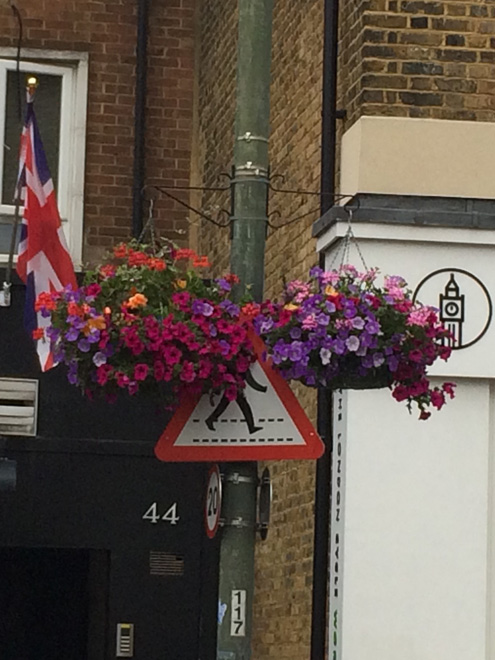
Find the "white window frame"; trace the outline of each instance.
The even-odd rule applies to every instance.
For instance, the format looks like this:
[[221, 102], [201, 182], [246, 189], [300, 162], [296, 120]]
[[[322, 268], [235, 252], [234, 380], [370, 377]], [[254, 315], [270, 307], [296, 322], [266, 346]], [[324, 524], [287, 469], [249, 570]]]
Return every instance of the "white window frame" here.
[[[58, 182], [54, 182], [57, 193], [57, 199], [65, 236], [76, 271], [82, 268], [82, 258], [84, 201], [84, 185], [88, 83], [88, 54], [69, 51], [50, 51], [34, 49], [22, 49], [20, 69], [23, 74], [36, 73], [54, 74], [62, 76], [60, 127], [60, 142], [58, 172]], [[6, 88], [7, 70], [16, 70], [16, 48], [0, 48], [0, 135], [3, 139], [5, 127], [5, 112], [6, 94], [1, 92]], [[0, 204], [0, 214], [14, 216], [14, 206]], [[0, 182], [3, 172], [3, 147], [0, 151]], [[8, 255], [0, 254], [0, 263], [7, 261]]]

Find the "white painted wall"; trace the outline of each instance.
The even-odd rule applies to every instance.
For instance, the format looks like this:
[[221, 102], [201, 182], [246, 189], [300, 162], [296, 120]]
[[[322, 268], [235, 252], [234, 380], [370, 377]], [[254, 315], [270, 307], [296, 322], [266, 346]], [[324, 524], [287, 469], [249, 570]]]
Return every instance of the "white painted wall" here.
[[345, 485], [342, 632], [342, 658], [370, 660], [481, 660], [485, 658], [487, 551], [487, 515], [489, 420], [489, 387], [486, 380], [459, 383], [457, 401], [426, 422], [420, 422], [403, 407], [392, 400], [387, 390], [347, 392], [346, 466]]
[[[436, 370], [440, 376], [457, 381], [457, 396], [440, 411], [434, 411], [428, 421], [420, 422], [415, 411], [410, 416], [405, 405], [395, 402], [387, 389], [343, 392], [340, 419], [335, 419], [335, 439], [340, 432], [343, 453], [339, 501], [341, 521], [336, 523], [337, 493], [337, 464], [333, 470], [332, 533], [329, 632], [333, 660], [495, 660], [495, 619], [492, 601], [495, 588], [495, 549], [493, 498], [495, 419], [495, 322], [477, 344], [454, 353], [453, 359]], [[495, 292], [495, 249], [490, 232], [484, 233], [484, 240], [466, 241], [465, 230], [438, 229], [435, 241], [427, 241], [428, 228], [371, 226], [353, 228], [361, 237], [360, 246], [368, 265], [378, 265], [384, 273], [404, 275], [413, 289], [426, 274], [441, 267], [473, 270], [493, 296]], [[345, 230], [333, 228], [320, 240], [331, 262], [333, 246], [331, 235]], [[339, 531], [339, 595], [334, 593], [336, 535]], [[391, 233], [392, 240], [381, 240], [381, 234]], [[471, 303], [470, 314], [476, 316], [476, 305]], [[359, 267], [358, 257], [353, 255], [353, 263]], [[339, 415], [338, 397], [334, 407]], [[435, 305], [435, 300], [422, 301]]]

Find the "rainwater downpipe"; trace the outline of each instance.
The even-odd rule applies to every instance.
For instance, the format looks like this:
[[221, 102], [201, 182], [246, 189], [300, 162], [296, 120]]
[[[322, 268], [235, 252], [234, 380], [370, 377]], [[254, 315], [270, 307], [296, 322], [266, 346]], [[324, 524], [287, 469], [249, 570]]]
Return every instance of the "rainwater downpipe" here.
[[149, 0], [137, 0], [137, 30], [136, 53], [136, 69], [134, 141], [133, 184], [132, 215], [132, 237], [139, 238], [143, 228], [143, 213], [142, 204], [145, 181], [145, 148], [146, 112], [147, 70], [148, 15]]
[[[313, 580], [311, 640], [311, 660], [323, 660], [325, 654], [328, 626], [328, 570], [330, 546], [330, 516], [332, 439], [332, 394], [330, 390], [319, 389], [317, 403], [317, 429], [325, 444], [325, 454], [317, 461], [316, 472], [314, 529]], [[322, 123], [320, 188], [322, 193], [320, 205], [321, 215], [328, 211], [334, 203], [336, 163], [337, 114], [337, 69], [339, 0], [324, 0], [324, 40], [323, 63]], [[318, 259], [321, 268], [325, 268], [325, 257], [323, 251]]]

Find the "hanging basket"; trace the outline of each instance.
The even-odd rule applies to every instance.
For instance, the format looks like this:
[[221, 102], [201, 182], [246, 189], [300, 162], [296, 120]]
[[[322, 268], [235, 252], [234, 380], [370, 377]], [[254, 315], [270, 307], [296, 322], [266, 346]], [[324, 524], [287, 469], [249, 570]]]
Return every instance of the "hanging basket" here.
[[388, 368], [371, 369], [364, 376], [356, 373], [350, 374], [345, 374], [335, 378], [325, 388], [329, 390], [344, 390], [348, 389], [353, 390], [366, 390], [390, 388], [393, 382], [393, 376]]
[[84, 394], [90, 398], [103, 395], [110, 403], [120, 394], [135, 395], [140, 392], [172, 406], [183, 396], [207, 393], [224, 394], [231, 400], [245, 387], [245, 376], [255, 358], [246, 324], [241, 321], [239, 307], [229, 299], [230, 287], [239, 280], [233, 274], [206, 282], [198, 270], [210, 266], [206, 257], [200, 257], [191, 250], [177, 248], [170, 244], [147, 246], [134, 242], [117, 246], [106, 262], [94, 271], [86, 274], [84, 286], [74, 292], [70, 287], [54, 294], [44, 293], [39, 298], [35, 307], [46, 317], [50, 317], [50, 323], [38, 340], [51, 343], [55, 361], [66, 363], [68, 382], [81, 388]]
[[400, 276], [385, 277], [382, 287], [377, 284], [377, 268], [358, 273], [354, 266], [345, 265], [325, 273], [321, 268], [312, 268], [308, 281], [294, 281], [286, 284], [282, 300], [276, 302], [266, 301], [260, 308], [254, 323], [255, 329], [265, 343], [272, 362], [286, 380], [299, 382], [314, 388], [323, 386], [329, 389], [375, 389], [389, 387], [395, 400], [405, 401], [409, 408], [414, 403], [418, 405], [421, 420], [429, 417], [428, 407], [442, 408], [447, 396], [454, 397], [454, 383], [444, 383], [442, 387], [431, 387], [426, 371], [438, 358], [446, 360], [450, 355], [450, 332], [440, 323], [435, 309], [413, 301], [405, 282]]

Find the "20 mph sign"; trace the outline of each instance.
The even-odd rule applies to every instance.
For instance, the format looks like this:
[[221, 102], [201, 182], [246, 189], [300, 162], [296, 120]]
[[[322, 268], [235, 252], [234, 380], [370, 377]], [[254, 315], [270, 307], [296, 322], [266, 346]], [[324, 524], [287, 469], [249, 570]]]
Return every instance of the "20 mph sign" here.
[[217, 532], [220, 520], [222, 492], [220, 472], [218, 465], [214, 465], [209, 472], [205, 504], [205, 527], [208, 538], [213, 538]]

